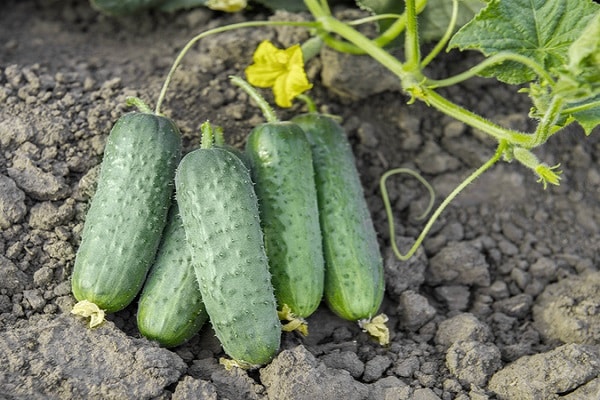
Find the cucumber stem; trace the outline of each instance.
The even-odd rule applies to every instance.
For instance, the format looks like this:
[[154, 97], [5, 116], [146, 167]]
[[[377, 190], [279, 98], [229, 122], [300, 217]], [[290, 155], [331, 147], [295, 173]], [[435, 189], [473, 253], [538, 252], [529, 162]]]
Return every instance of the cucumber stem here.
[[212, 126], [209, 121], [205, 121], [201, 126], [201, 144], [200, 148], [203, 149], [208, 149], [213, 147], [214, 141], [214, 131]]
[[126, 105], [129, 106], [135, 106], [140, 112], [152, 114], [152, 110], [144, 101], [137, 97], [128, 97], [126, 100]]
[[232, 83], [239, 87], [247, 93], [257, 104], [261, 110], [265, 119], [269, 123], [274, 123], [279, 121], [272, 107], [268, 103], [258, 92], [255, 88], [246, 81], [240, 77], [236, 76], [229, 76]]
[[308, 113], [317, 113], [317, 108], [316, 104], [313, 99], [309, 96], [305, 94], [301, 94], [297, 96], [298, 99], [304, 102], [307, 107]]

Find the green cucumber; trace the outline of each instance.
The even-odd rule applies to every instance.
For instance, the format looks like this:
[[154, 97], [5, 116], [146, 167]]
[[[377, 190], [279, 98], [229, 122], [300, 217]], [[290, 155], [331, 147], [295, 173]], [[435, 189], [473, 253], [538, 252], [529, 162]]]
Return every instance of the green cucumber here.
[[141, 334], [147, 338], [158, 342], [165, 347], [173, 347], [182, 344], [198, 333], [208, 317], [204, 307], [195, 274], [191, 255], [185, 237], [185, 231], [182, 224], [176, 202], [170, 209], [167, 225], [164, 231], [156, 259], [148, 275], [138, 302], [137, 325]]
[[264, 248], [257, 201], [249, 171], [239, 158], [225, 149], [203, 144], [201, 148], [185, 155], [177, 170], [175, 179], [177, 200], [187, 239], [193, 259], [196, 274], [203, 300], [213, 328], [226, 354], [239, 365], [246, 367], [257, 367], [270, 361], [280, 347], [281, 325], [278, 319], [276, 303]]
[[304, 318], [312, 314], [320, 304], [323, 295], [324, 277], [324, 263], [318, 212], [317, 198], [310, 145], [300, 127], [289, 122], [270, 122], [255, 127], [248, 137], [245, 151], [250, 161], [252, 174], [259, 203], [261, 223], [264, 232], [266, 252], [268, 256], [274, 290], [280, 309], [287, 305], [294, 316]]
[[149, 113], [132, 112], [122, 116], [115, 124], [107, 140], [96, 191], [87, 214], [79, 248], [76, 256], [72, 278], [72, 292], [78, 301], [108, 312], [121, 310], [131, 303], [140, 290], [155, 256], [166, 221], [173, 191], [173, 181], [176, 168], [181, 157], [181, 139], [178, 129], [170, 119]]
[[350, 144], [342, 127], [332, 119], [326, 116], [317, 114], [305, 114], [291, 119], [304, 130], [312, 147], [325, 261], [325, 299], [332, 311], [344, 319], [355, 321], [370, 319], [376, 314], [382, 302], [384, 291], [384, 281], [383, 264], [376, 234], [367, 205]]

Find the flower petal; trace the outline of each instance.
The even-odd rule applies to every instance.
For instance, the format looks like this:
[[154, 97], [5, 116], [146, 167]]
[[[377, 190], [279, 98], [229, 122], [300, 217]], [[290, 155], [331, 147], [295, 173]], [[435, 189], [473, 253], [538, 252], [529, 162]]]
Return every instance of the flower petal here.
[[288, 72], [288, 73], [277, 78], [273, 87], [273, 91], [275, 96], [275, 101], [278, 106], [286, 108], [291, 107], [291, 100], [308, 89], [312, 88], [312, 84], [308, 80], [303, 68], [298, 66], [293, 66]]

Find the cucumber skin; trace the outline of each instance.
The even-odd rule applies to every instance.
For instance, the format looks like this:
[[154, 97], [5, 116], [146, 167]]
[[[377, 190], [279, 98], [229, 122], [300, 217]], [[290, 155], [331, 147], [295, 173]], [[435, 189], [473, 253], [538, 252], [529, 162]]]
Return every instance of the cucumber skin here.
[[123, 309], [133, 300], [140, 290], [155, 256], [166, 221], [167, 213], [172, 198], [174, 173], [181, 157], [181, 139], [177, 127], [167, 118], [145, 113], [130, 113], [121, 117], [115, 124], [107, 140], [96, 191], [87, 214], [80, 244], [75, 261], [72, 277], [72, 291], [77, 301], [88, 300], [109, 313]]
[[214, 147], [209, 149], [199, 149], [187, 154], [181, 161], [175, 177], [177, 198], [188, 244], [193, 257], [196, 275], [204, 303], [215, 333], [228, 356], [243, 364], [254, 366], [262, 365], [272, 360], [280, 345], [281, 329], [260, 226], [258, 206], [248, 169], [238, 157], [224, 149]]
[[246, 151], [252, 166], [251, 170], [259, 203], [260, 217], [265, 239], [265, 245], [271, 271], [273, 285], [279, 306], [288, 305], [295, 316], [305, 318], [312, 314], [317, 308], [322, 300], [324, 284], [324, 262], [318, 213], [317, 197], [310, 144], [301, 128], [289, 122], [262, 124], [253, 129], [247, 140]]
[[325, 260], [325, 298], [331, 310], [344, 319], [354, 321], [370, 318], [376, 314], [382, 302], [384, 293], [384, 278], [383, 263], [376, 235], [350, 144], [342, 127], [329, 117], [317, 114], [304, 114], [291, 119], [302, 128], [312, 146]]
[[156, 341], [166, 347], [174, 347], [184, 343], [198, 333], [208, 318], [197, 283], [191, 255], [185, 237], [185, 233], [176, 202], [169, 211], [168, 221], [162, 236], [162, 240], [154, 263], [150, 270], [138, 302], [137, 325], [140, 333], [147, 338]]

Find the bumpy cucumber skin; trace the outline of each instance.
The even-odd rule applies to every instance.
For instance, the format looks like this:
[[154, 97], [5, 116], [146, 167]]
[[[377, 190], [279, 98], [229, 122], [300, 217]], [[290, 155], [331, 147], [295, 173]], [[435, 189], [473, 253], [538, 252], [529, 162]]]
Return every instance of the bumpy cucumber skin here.
[[130, 113], [123, 116], [115, 123], [107, 141], [96, 191], [87, 214], [80, 246], [77, 253], [72, 278], [72, 291], [77, 300], [88, 300], [104, 310], [114, 312], [125, 308], [139, 292], [155, 256], [166, 221], [168, 209], [172, 199], [174, 174], [181, 156], [181, 141], [179, 131], [172, 121], [166, 118], [146, 113]]
[[140, 333], [149, 339], [154, 340], [166, 347], [173, 347], [183, 344], [199, 332], [201, 328], [208, 318], [197, 283], [191, 255], [187, 242], [176, 202], [170, 209], [167, 225], [164, 230], [156, 259], [147, 277], [138, 303], [137, 324]]
[[202, 297], [213, 328], [227, 355], [243, 365], [258, 366], [269, 362], [280, 347], [281, 325], [278, 320], [277, 309], [260, 226], [258, 206], [249, 171], [239, 158], [226, 150], [214, 147], [207, 149], [199, 149], [189, 153], [182, 159], [175, 178], [177, 198], [188, 244], [191, 251]]
[[325, 298], [330, 308], [342, 318], [353, 321], [370, 318], [376, 314], [382, 302], [384, 291], [383, 263], [375, 231], [366, 201], [350, 144], [341, 126], [329, 117], [316, 114], [307, 114], [294, 117], [292, 121], [300, 126], [305, 132], [312, 146], [325, 260]]
[[261, 223], [264, 233], [266, 250], [272, 275], [272, 281], [279, 306], [288, 305], [295, 316], [305, 318], [312, 314], [320, 304], [323, 295], [324, 279], [324, 262], [311, 148], [302, 129], [296, 125], [289, 122], [279, 122], [260, 125], [253, 129], [248, 138], [246, 146], [246, 153], [250, 160], [252, 174], [259, 203]]

